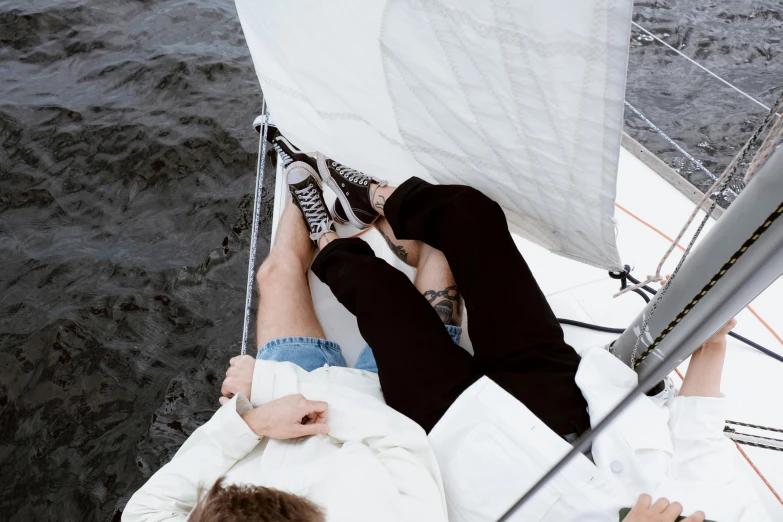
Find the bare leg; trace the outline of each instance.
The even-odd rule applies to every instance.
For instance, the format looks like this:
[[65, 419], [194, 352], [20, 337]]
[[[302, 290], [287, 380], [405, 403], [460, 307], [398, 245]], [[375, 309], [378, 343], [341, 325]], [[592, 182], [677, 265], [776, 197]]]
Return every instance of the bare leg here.
[[461, 299], [453, 276], [448, 263], [442, 252], [422, 242], [413, 240], [400, 240], [396, 238], [387, 220], [382, 217], [374, 225], [384, 238], [393, 253], [404, 262], [416, 269], [414, 284], [435, 309], [444, 324], [457, 326], [461, 325]]
[[388, 199], [397, 187], [388, 186], [381, 187], [377, 184], [373, 183], [371, 186], [371, 196], [373, 205], [375, 209], [380, 215], [385, 217], [384, 208], [387, 199]]
[[257, 274], [259, 301], [256, 344], [259, 348], [271, 340], [283, 337], [298, 336], [325, 339], [325, 334], [316, 316], [307, 279], [307, 275], [314, 248], [310, 240], [308, 230], [298, 209], [289, 200], [282, 214], [274, 244], [269, 255], [260, 268]]

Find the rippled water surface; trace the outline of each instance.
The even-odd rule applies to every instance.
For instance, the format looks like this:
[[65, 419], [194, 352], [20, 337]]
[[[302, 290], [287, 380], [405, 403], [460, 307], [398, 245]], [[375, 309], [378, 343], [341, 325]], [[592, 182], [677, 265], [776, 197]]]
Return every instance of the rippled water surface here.
[[[632, 28], [626, 100], [699, 161], [715, 175], [720, 175], [739, 149], [750, 137], [768, 111], [720, 82], [651, 38], [636, 27]], [[670, 0], [635, 3], [634, 21], [769, 108], [783, 93], [783, 0]], [[713, 184], [709, 176], [684, 157], [637, 116], [626, 108], [625, 130], [702, 190]]]
[[[261, 95], [232, 1], [217, 0], [0, 1], [0, 416], [1, 517], [12, 520], [114, 520], [133, 491], [172, 456], [183, 440], [215, 411], [220, 381], [229, 357], [237, 353], [241, 327], [257, 139], [249, 124], [260, 109]], [[781, 49], [783, 1], [689, 1], [637, 3], [635, 20], [769, 106], [783, 84]], [[627, 99], [715, 172], [725, 165], [763, 115], [763, 110], [633, 30]], [[706, 179], [633, 115], [626, 114], [627, 131], [699, 185]], [[268, 176], [258, 255], [267, 252], [271, 220], [272, 176]]]

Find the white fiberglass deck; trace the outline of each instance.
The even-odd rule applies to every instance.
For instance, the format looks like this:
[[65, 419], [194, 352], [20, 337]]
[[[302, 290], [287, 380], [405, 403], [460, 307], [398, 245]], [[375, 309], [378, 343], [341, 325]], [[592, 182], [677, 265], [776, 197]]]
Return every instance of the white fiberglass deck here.
[[[617, 193], [618, 244], [623, 263], [631, 265], [634, 274], [640, 279], [653, 272], [661, 257], [680, 228], [694, 207], [693, 203], [628, 151], [621, 149]], [[521, 238], [515, 239], [557, 317], [621, 328], [626, 327], [646, 303], [637, 295], [630, 293], [615, 299], [611, 296], [619, 289], [618, 281], [610, 279], [605, 271], [557, 256]], [[722, 389], [730, 399], [730, 420], [783, 429], [783, 410], [776, 403], [783, 394], [783, 364], [730, 337]], [[783, 280], [779, 279], [738, 316], [737, 332], [783, 355], [783, 316], [780, 312], [780, 302], [783, 298]], [[329, 338], [339, 343], [349, 364], [353, 363], [364, 345], [353, 316], [336, 301], [328, 288], [310, 273], [310, 281], [318, 315]], [[746, 446], [740, 446], [775, 491], [783, 493], [783, 452]], [[783, 520], [783, 506], [738, 450], [737, 458], [752, 479], [773, 520]], [[611, 341], [618, 336], [564, 325], [566, 340], [578, 351], [586, 347]], [[413, 271], [393, 255], [378, 232], [371, 229], [360, 236], [372, 246], [377, 254], [412, 277]], [[285, 183], [278, 168], [273, 231], [287, 199]], [[669, 273], [677, 263], [682, 250], [676, 250], [666, 265], [664, 273]], [[342, 237], [358, 233], [355, 229], [343, 227], [338, 231]], [[742, 432], [773, 435], [741, 427]], [[469, 349], [469, 328], [462, 344]], [[671, 374], [677, 385], [681, 382], [677, 374]], [[679, 370], [683, 375], [687, 367], [687, 361]], [[711, 221], [705, 228], [704, 235], [711, 229]], [[698, 218], [689, 231], [696, 230]], [[682, 242], [687, 243], [691, 236], [687, 234]]]

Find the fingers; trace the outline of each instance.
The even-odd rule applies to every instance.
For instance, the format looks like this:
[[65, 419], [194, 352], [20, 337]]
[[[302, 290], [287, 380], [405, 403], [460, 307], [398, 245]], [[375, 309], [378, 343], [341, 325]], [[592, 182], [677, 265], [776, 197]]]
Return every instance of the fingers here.
[[229, 398], [233, 397], [234, 393], [234, 386], [232, 381], [230, 378], [226, 378], [223, 382], [221, 387], [221, 391], [222, 395]]
[[704, 522], [705, 520], [705, 513], [701, 511], [696, 511], [691, 515], [684, 519], [683, 520], [682, 522]]
[[327, 412], [328, 408], [328, 403], [321, 401], [310, 401], [306, 401], [306, 405], [310, 412], [323, 413]]
[[221, 397], [219, 398], [219, 402], [222, 406], [223, 405], [227, 404], [230, 400], [229, 398], [225, 397]]
[[676, 518], [680, 516], [683, 510], [683, 506], [678, 502], [673, 502], [664, 510], [663, 515], [664, 520], [671, 520], [672, 522], [676, 520]]
[[303, 418], [303, 424], [320, 423], [326, 423], [326, 412], [319, 413], [315, 412], [307, 415]]
[[646, 509], [650, 507], [652, 500], [651, 496], [647, 494], [642, 494], [638, 499], [633, 509], [637, 510], [640, 509]]
[[737, 318], [733, 318], [727, 322], [722, 329], [722, 331], [727, 333], [733, 329], [737, 324]]
[[296, 426], [296, 437], [323, 434], [328, 434], [330, 431], [329, 425], [321, 423], [315, 424], [304, 424]]
[[229, 366], [234, 366], [244, 360], [250, 359], [249, 360], [253, 361], [255, 360], [252, 356], [246, 355], [239, 355], [231, 358], [229, 362]]
[[663, 497], [659, 499], [654, 503], [653, 503], [650, 509], [653, 513], [663, 513], [670, 505], [669, 500]]

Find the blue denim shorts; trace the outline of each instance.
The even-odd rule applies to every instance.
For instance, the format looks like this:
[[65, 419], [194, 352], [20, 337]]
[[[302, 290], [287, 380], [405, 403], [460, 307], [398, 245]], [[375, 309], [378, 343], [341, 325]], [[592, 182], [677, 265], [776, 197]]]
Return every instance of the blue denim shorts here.
[[[309, 372], [326, 365], [340, 367], [347, 367], [341, 348], [337, 343], [324, 339], [305, 337], [286, 337], [272, 340], [260, 348], [257, 354], [257, 359], [294, 363]], [[371, 372], [378, 374], [378, 367], [372, 349], [366, 344], [357, 359], [354, 368]], [[457, 326], [445, 325], [447, 330], [455, 344], [460, 344], [462, 328]]]

